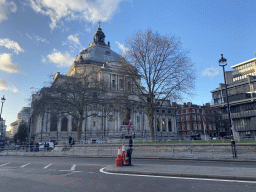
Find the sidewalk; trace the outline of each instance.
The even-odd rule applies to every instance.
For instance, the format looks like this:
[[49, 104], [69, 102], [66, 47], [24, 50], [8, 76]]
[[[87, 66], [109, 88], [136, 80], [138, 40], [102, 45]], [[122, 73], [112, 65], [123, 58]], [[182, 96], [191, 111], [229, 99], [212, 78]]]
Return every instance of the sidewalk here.
[[204, 178], [215, 179], [239, 180], [256, 181], [256, 168], [225, 167], [211, 166], [199, 166], [177, 165], [153, 165], [155, 164], [149, 165], [135, 164], [132, 166], [115, 167], [114, 165], [108, 166], [103, 171], [114, 173], [130, 174], [147, 175], [163, 176], [182, 177]]

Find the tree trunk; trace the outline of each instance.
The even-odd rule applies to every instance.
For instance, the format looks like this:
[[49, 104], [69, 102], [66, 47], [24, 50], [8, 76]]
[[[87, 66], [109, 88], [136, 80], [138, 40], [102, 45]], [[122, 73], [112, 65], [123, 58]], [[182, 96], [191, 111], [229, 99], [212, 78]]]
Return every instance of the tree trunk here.
[[150, 132], [150, 142], [154, 142], [155, 138], [154, 137], [154, 114], [152, 110], [149, 110], [149, 112], [147, 114], [149, 122]]
[[79, 118], [78, 122], [78, 126], [77, 135], [78, 133], [77, 137], [77, 141], [81, 141], [82, 131], [82, 118]]

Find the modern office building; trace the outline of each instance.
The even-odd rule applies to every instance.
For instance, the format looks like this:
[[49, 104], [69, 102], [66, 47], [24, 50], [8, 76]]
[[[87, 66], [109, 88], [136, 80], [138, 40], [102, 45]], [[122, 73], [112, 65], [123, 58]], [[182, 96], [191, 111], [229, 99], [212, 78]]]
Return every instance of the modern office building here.
[[[227, 71], [227, 83], [228, 97], [230, 105], [232, 122], [233, 132], [236, 138], [252, 137], [256, 137], [256, 51], [255, 54], [255, 58], [242, 62], [232, 66], [233, 71]], [[232, 133], [228, 125], [229, 124], [227, 106], [227, 98], [225, 90], [225, 84], [221, 83], [218, 88], [212, 91], [213, 106], [212, 107], [220, 110], [221, 116], [221, 121], [220, 136], [228, 136]]]

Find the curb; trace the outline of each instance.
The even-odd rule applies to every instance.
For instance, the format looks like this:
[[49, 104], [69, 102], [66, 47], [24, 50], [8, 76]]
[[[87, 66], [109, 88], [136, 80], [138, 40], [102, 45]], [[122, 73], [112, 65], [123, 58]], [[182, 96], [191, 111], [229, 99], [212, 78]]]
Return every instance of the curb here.
[[[256, 163], [256, 159], [254, 160], [240, 159], [236, 158], [238, 159], [229, 158], [231, 159], [212, 159], [204, 158], [206, 159], [200, 158], [182, 158], [164, 157], [132, 157], [132, 159], [136, 159], [151, 160], [158, 160], [156, 159], [163, 160], [175, 160], [192, 161], [208, 161], [215, 162], [213, 161], [226, 162], [237, 162], [237, 163], [241, 162]], [[1, 155], [1, 153], [0, 152], [0, 156], [19, 156], [36, 157], [65, 157], [82, 158], [111, 158], [115, 159], [117, 157], [111, 156], [93, 156], [67, 155], [32, 155], [26, 154], [22, 155], [12, 154], [7, 154]]]
[[106, 172], [113, 173], [129, 174], [140, 175], [160, 176], [175, 177], [197, 178], [212, 179], [220, 179], [231, 180], [236, 181], [234, 180], [251, 181], [256, 181], [256, 178], [252, 177], [246, 177], [228, 176], [210, 175], [204, 174], [206, 175], [192, 174], [181, 174], [163, 173], [156, 173], [150, 172], [128, 171], [110, 170], [106, 168], [102, 169]]

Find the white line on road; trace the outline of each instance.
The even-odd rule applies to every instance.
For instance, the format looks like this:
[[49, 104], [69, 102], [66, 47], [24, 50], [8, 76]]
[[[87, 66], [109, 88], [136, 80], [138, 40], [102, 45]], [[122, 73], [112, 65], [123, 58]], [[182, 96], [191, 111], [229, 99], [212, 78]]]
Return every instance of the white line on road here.
[[197, 178], [181, 177], [164, 176], [145, 175], [133, 174], [116, 173], [106, 172], [103, 170], [107, 167], [103, 168], [102, 169], [101, 167], [100, 172], [107, 174], [119, 175], [130, 176], [147, 177], [154, 177], [161, 178], [178, 179], [195, 180], [208, 181], [225, 182], [230, 182], [247, 183], [256, 184], [256, 181], [249, 181], [237, 180], [233, 180], [217, 179], [213, 179], [201, 178]]
[[11, 163], [10, 161], [9, 163], [7, 163], [0, 165], [0, 166], [4, 166]]
[[52, 165], [52, 163], [48, 165], [43, 168], [43, 169], [47, 169], [48, 167]]
[[76, 166], [76, 164], [75, 164], [71, 167], [71, 171], [74, 171]]
[[67, 170], [58, 170], [61, 171], [65, 171], [69, 172], [68, 171], [76, 173], [74, 172], [82, 172], [80, 171]]
[[27, 163], [27, 164], [20, 166], [21, 168], [25, 167], [31, 163]]

